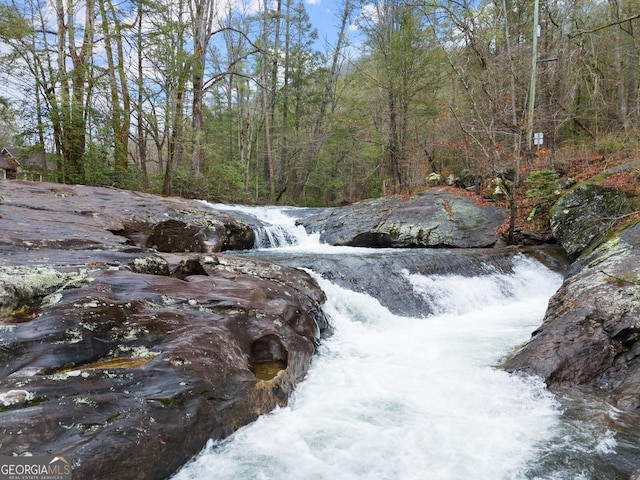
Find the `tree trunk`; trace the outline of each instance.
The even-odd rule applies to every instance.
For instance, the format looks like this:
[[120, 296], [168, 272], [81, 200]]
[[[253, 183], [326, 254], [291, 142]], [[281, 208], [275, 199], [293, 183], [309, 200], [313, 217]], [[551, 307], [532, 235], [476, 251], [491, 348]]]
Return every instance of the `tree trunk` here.
[[390, 84], [388, 91], [389, 125], [389, 150], [390, 166], [392, 175], [393, 189], [393, 193], [397, 194], [401, 192], [404, 186], [402, 166], [403, 156], [399, 135], [398, 122], [398, 110], [396, 97], [392, 86]]
[[[269, 200], [273, 202], [275, 195], [275, 173], [273, 153], [273, 133], [272, 128], [274, 121], [275, 101], [277, 84], [278, 68], [279, 42], [281, 5], [281, 0], [277, 0], [276, 6], [274, 44], [273, 52], [271, 54], [271, 66], [270, 77], [267, 71], [266, 61], [268, 57], [264, 55], [261, 67], [261, 74], [263, 86], [264, 132], [265, 130], [265, 165], [264, 174], [269, 186]], [[263, 44], [268, 45], [268, 30], [269, 2], [265, 0], [264, 5], [263, 30]]]
[[50, 76], [53, 82], [55, 78], [59, 78], [60, 84], [60, 95], [55, 94], [55, 84], [52, 84], [50, 96], [53, 108], [52, 115], [52, 119], [56, 143], [57, 157], [57, 176], [59, 182], [66, 183], [68, 177], [64, 135], [68, 121], [67, 117], [70, 95], [66, 67], [66, 38], [65, 11], [63, 0], [56, 0], [57, 30], [57, 75], [54, 73], [52, 67]]
[[[614, 26], [612, 32], [614, 40], [613, 44], [614, 56], [613, 60], [617, 95], [617, 115], [619, 119], [621, 127], [625, 131], [629, 130], [629, 124], [626, 93], [625, 88], [625, 73], [623, 55], [622, 49], [624, 49], [622, 35], [623, 32], [619, 26]], [[609, 0], [610, 7], [612, 15], [614, 21], [620, 22], [620, 12], [617, 0]]]
[[288, 143], [289, 101], [290, 94], [289, 90], [290, 84], [291, 58], [290, 54], [291, 42], [291, 0], [286, 0], [285, 27], [284, 66], [284, 74], [282, 92], [282, 104], [281, 108], [282, 114], [282, 132], [280, 150], [280, 156], [278, 180], [282, 191], [286, 190], [288, 182], [291, 178], [292, 170], [289, 161]]
[[204, 88], [204, 79], [206, 56], [206, 52], [211, 35], [213, 18], [214, 4], [211, 0], [196, 0], [191, 2], [192, 8], [191, 14], [194, 31], [194, 41], [192, 75], [193, 98], [192, 103], [193, 148], [191, 166], [192, 173], [196, 176], [200, 176], [204, 158], [203, 108]]
[[112, 17], [116, 23], [116, 28], [118, 33], [115, 38], [116, 43], [118, 63], [117, 68], [117, 72], [122, 100], [121, 117], [120, 130], [116, 133], [117, 139], [121, 144], [122, 149], [120, 158], [121, 162], [120, 167], [124, 169], [128, 169], [129, 155], [129, 143], [131, 124], [131, 98], [125, 68], [125, 57], [123, 43], [122, 25], [117, 18], [114, 6], [111, 1], [109, 5]]
[[144, 67], [143, 44], [143, 17], [142, 2], [138, 2], [137, 12], [138, 16], [137, 33], [137, 100], [136, 110], [137, 122], [136, 128], [137, 132], [138, 158], [142, 174], [143, 187], [148, 188], [147, 150], [147, 146], [144, 122], [144, 111], [143, 107], [144, 97]]
[[[114, 54], [112, 41], [121, 42], [121, 33], [114, 13], [113, 17], [114, 25], [110, 24], [107, 11], [106, 0], [100, 0], [99, 3], [107, 62], [107, 75], [109, 82], [111, 117], [111, 125], [114, 137], [114, 158], [117, 175], [120, 170], [126, 170], [128, 167], [128, 146], [129, 124], [124, 118], [128, 116], [121, 104], [120, 95], [128, 96], [127, 86], [126, 83], [122, 85], [118, 83], [122, 76], [116, 74], [116, 61]], [[122, 60], [119, 56], [118, 60], [119, 64], [118, 69], [123, 69]], [[115, 39], [111, 32], [112, 27], [115, 31]], [[122, 54], [121, 45], [118, 49], [118, 53]], [[114, 9], [110, 6], [110, 13]]]
[[342, 52], [342, 48], [345, 42], [346, 36], [346, 29], [348, 25], [352, 10], [351, 0], [344, 0], [344, 7], [342, 13], [340, 27], [335, 48], [333, 54], [331, 66], [325, 85], [322, 99], [318, 115], [316, 119], [314, 130], [314, 136], [318, 136], [321, 130], [325, 118], [326, 112], [334, 87], [337, 77], [339, 62]]
[[183, 147], [183, 118], [184, 98], [186, 90], [187, 77], [188, 73], [186, 66], [182, 73], [178, 78], [178, 84], [176, 90], [174, 107], [172, 113], [171, 132], [168, 143], [168, 154], [166, 164], [163, 186], [163, 195], [169, 196], [173, 194], [173, 169], [175, 165], [179, 164], [182, 157]]
[[[68, 38], [68, 47], [74, 69], [70, 72], [71, 88], [71, 96], [64, 81], [63, 96], [69, 102], [64, 105], [63, 142], [62, 146], [65, 159], [67, 176], [66, 180], [75, 183], [85, 183], [85, 174], [83, 160], [86, 144], [86, 102], [90, 101], [87, 92], [90, 86], [87, 82], [89, 63], [93, 53], [94, 35], [95, 7], [94, 0], [88, 0], [86, 3], [83, 39], [79, 50], [76, 46], [75, 31], [74, 5], [72, 0], [68, 0], [67, 7], [66, 31]], [[63, 66], [61, 71], [66, 71]], [[60, 62], [64, 63], [64, 57]]]

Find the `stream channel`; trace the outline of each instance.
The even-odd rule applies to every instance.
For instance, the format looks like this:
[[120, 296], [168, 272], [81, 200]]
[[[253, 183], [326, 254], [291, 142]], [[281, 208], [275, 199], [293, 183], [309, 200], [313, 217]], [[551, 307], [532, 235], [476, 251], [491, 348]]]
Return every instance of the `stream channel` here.
[[[304, 381], [298, 386], [288, 405], [265, 415], [221, 442], [209, 442], [196, 459], [184, 466], [172, 480], [258, 480], [319, 480], [392, 479], [396, 480], [607, 479], [620, 478], [609, 467], [618, 447], [616, 436], [599, 418], [582, 419], [566, 415], [562, 405], [539, 379], [511, 375], [500, 369], [500, 362], [526, 340], [543, 319], [548, 300], [561, 285], [563, 276], [551, 263], [538, 261], [541, 255], [527, 255], [515, 250], [375, 249], [323, 245], [294, 221], [312, 211], [305, 209], [214, 205], [254, 225], [258, 233], [255, 250], [239, 253], [309, 270], [329, 298], [323, 308], [335, 328], [333, 335], [323, 341]], [[601, 411], [601, 417], [615, 414]]]

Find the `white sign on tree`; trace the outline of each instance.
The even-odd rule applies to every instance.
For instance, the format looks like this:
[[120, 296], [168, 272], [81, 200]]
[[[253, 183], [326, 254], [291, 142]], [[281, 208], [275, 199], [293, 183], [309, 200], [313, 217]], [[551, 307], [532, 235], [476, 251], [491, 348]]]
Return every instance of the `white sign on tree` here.
[[538, 133], [534, 133], [534, 145], [543, 145], [544, 141], [544, 134], [541, 132], [536, 132]]

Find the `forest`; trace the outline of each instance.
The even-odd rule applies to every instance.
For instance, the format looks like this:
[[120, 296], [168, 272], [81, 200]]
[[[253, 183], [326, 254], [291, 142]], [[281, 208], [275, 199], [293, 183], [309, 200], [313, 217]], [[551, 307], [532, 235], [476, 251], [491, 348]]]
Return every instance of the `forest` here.
[[537, 170], [559, 170], [572, 158], [605, 163], [609, 154], [637, 155], [640, 117], [639, 52], [640, 0], [334, 0], [332, 33], [321, 38], [304, 0], [1, 0], [0, 5], [0, 144], [15, 147], [23, 163], [45, 180], [116, 187], [242, 203], [273, 203], [309, 206], [336, 205], [382, 195], [411, 193], [434, 183], [459, 181], [470, 190], [497, 176], [506, 175], [516, 184]]

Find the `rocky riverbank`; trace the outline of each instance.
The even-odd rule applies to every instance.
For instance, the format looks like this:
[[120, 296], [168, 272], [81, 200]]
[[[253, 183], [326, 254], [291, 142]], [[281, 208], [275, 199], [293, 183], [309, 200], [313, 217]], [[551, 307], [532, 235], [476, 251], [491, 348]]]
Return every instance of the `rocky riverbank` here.
[[[304, 377], [318, 343], [331, 329], [320, 308], [325, 296], [313, 279], [302, 270], [221, 251], [251, 249], [255, 230], [245, 221], [214, 210], [201, 202], [105, 188], [10, 181], [1, 183], [0, 228], [0, 442], [3, 455], [52, 454], [71, 457], [76, 477], [86, 479], [128, 478], [135, 469], [140, 479], [165, 478], [198, 452], [209, 438], [223, 438], [261, 414], [286, 403], [296, 384]], [[530, 342], [504, 363], [508, 371], [539, 375], [569, 406], [588, 401], [616, 412], [609, 420], [631, 454], [621, 455], [615, 471], [627, 476], [637, 467], [631, 460], [640, 436], [640, 222], [634, 220], [638, 199], [597, 182], [584, 182], [563, 193], [551, 211], [550, 228], [572, 262], [563, 285], [550, 302], [544, 322], [533, 334]], [[405, 200], [395, 198], [371, 200], [341, 208], [321, 210], [301, 221], [308, 231], [319, 233], [325, 242], [340, 245], [383, 247], [469, 247], [499, 263], [507, 260], [514, 251], [492, 248], [502, 243], [496, 231], [507, 215], [502, 209], [434, 189]], [[463, 255], [449, 254], [446, 259], [430, 260], [430, 268], [439, 268], [439, 261], [475, 265]], [[348, 283], [350, 278], [325, 259], [321, 270]], [[384, 270], [365, 277], [384, 286]], [[394, 293], [391, 288], [383, 300], [393, 310]], [[366, 270], [353, 263], [348, 274], [359, 275]], [[293, 266], [307, 266], [302, 259]]]
[[0, 440], [2, 455], [61, 455], [73, 460], [73, 478], [90, 479], [134, 478], [151, 479], [166, 478], [200, 450], [209, 438], [222, 438], [286, 401], [296, 385], [305, 375], [316, 346], [330, 328], [320, 308], [325, 296], [311, 277], [302, 271], [265, 262], [219, 254], [220, 250], [250, 248], [254, 242], [251, 228], [224, 214], [206, 209], [200, 203], [111, 189], [24, 182], [3, 182], [0, 216]]
[[578, 404], [595, 403], [600, 410], [609, 412], [606, 420], [620, 437], [620, 448], [627, 452], [611, 470], [627, 476], [638, 467], [633, 478], [640, 478], [640, 467], [628, 457], [638, 457], [637, 445], [640, 438], [640, 222], [637, 218], [638, 199], [592, 180], [578, 185], [561, 197], [551, 211], [551, 225], [554, 235], [573, 261], [562, 286], [550, 301], [543, 324], [533, 333], [530, 341], [506, 362], [506, 370], [536, 375], [543, 378], [549, 389], [560, 394], [571, 411]]

